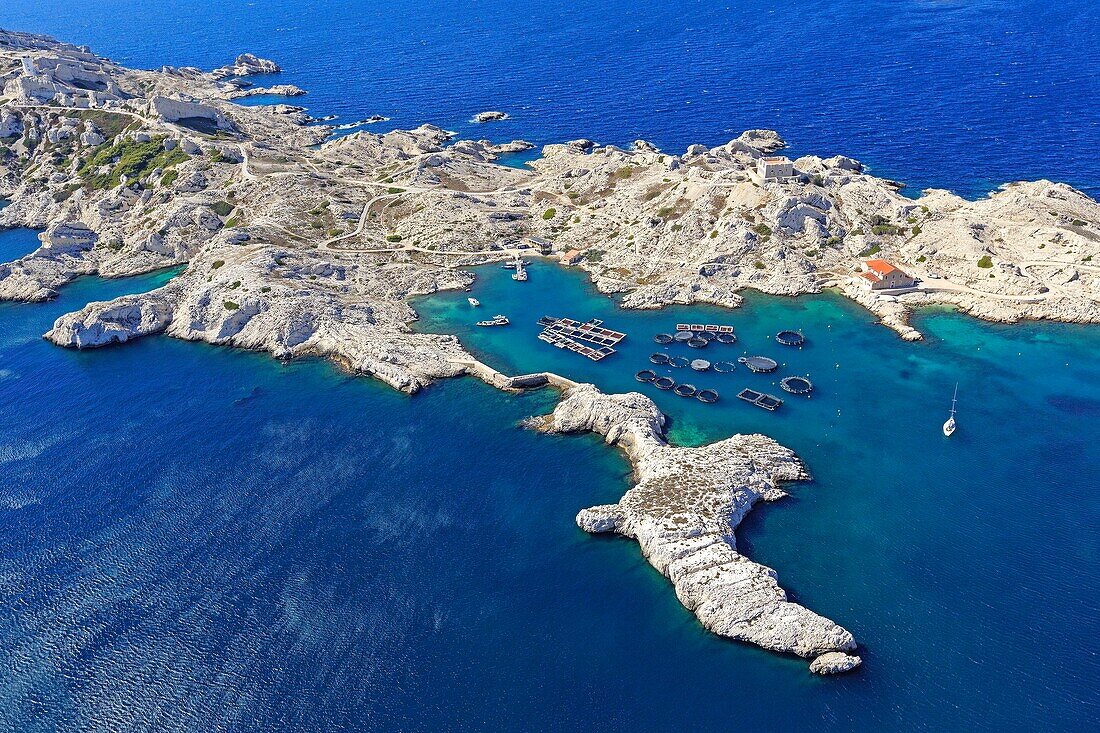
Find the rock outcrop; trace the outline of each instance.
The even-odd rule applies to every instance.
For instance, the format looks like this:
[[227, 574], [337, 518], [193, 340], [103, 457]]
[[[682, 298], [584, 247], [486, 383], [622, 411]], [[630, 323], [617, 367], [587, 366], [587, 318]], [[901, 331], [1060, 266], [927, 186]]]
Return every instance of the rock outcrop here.
[[819, 671], [842, 672], [843, 659], [858, 661], [858, 657], [820, 655], [855, 649], [853, 635], [833, 622], [789, 600], [776, 579], [776, 572], [741, 555], [736, 549], [735, 528], [758, 500], [773, 501], [786, 496], [779, 483], [808, 477], [794, 453], [762, 435], [737, 435], [713, 444], [692, 448], [670, 446], [664, 439], [664, 417], [650, 399], [640, 394], [605, 395], [589, 384], [568, 389], [553, 414], [533, 423], [543, 431], [561, 433], [591, 431], [603, 435], [608, 443], [622, 447], [633, 464], [637, 483], [617, 504], [592, 507], [579, 512], [576, 523], [588, 532], [614, 532], [637, 540], [649, 562], [672, 581], [679, 599], [711, 632], [773, 650], [815, 659]]

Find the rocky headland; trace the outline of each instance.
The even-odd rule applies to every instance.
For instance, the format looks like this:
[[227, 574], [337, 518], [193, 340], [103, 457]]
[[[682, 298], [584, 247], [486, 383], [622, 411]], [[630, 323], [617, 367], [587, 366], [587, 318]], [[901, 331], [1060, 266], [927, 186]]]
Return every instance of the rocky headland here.
[[[134, 70], [47, 37], [0, 30], [0, 196], [12, 202], [0, 212], [0, 226], [43, 229], [38, 250], [0, 267], [0, 300], [48, 300], [77, 275], [123, 276], [183, 265], [183, 271], [160, 289], [85, 306], [58, 319], [46, 337], [62, 346], [89, 348], [154, 334], [262, 350], [280, 358], [319, 354], [411, 394], [437, 379], [472, 374], [506, 390], [555, 383], [568, 394], [543, 427], [555, 431], [594, 430], [628, 451], [638, 482], [616, 505], [585, 510], [577, 519], [584, 528], [632, 536], [709, 630], [761, 646], [813, 658], [814, 671], [842, 671], [858, 663], [848, 631], [786, 599], [772, 571], [737, 554], [733, 530], [755, 502], [782, 497], [779, 483], [805, 476], [793, 453], [762, 436], [738, 436], [701, 448], [677, 448], [664, 442], [663, 416], [640, 394], [609, 396], [550, 377], [508, 379], [467, 355], [457, 338], [412, 332], [410, 297], [467, 286], [474, 276], [462, 268], [517, 255], [571, 256], [603, 292], [621, 292], [627, 308], [703, 302], [738, 307], [745, 288], [792, 296], [834, 286], [910, 340], [921, 337], [907, 322], [913, 307], [944, 303], [989, 320], [1100, 322], [1100, 205], [1067, 185], [1043, 181], [1008, 184], [979, 202], [934, 189], [907, 199], [896, 182], [876, 177], [851, 158], [807, 156], [790, 161], [789, 175], [768, 176], [768, 159], [785, 146], [778, 133], [753, 129], [724, 145], [669, 154], [642, 140], [625, 149], [582, 139], [548, 146], [524, 170], [498, 164], [500, 156], [531, 145], [460, 139], [434, 124], [379, 134], [360, 131], [336, 139], [302, 107], [286, 104], [242, 107], [231, 100], [249, 91], [246, 75], [277, 73], [277, 64], [247, 54], [211, 73], [190, 67]], [[917, 287], [886, 293], [867, 288], [858, 270], [870, 255], [887, 260], [921, 281]]]

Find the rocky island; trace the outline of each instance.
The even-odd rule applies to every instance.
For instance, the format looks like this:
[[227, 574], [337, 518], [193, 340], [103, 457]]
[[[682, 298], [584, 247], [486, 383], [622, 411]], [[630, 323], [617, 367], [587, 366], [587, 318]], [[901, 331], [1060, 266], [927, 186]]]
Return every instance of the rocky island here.
[[[942, 303], [989, 320], [1100, 322], [1100, 205], [1067, 185], [1043, 181], [1007, 184], [985, 199], [970, 202], [941, 189], [906, 198], [899, 183], [877, 177], [847, 156], [784, 158], [778, 133], [753, 129], [724, 145], [670, 154], [640, 140], [627, 149], [582, 139], [548, 146], [525, 170], [498, 164], [499, 157], [530, 145], [461, 139], [434, 124], [379, 134], [361, 131], [336, 139], [300, 105], [234, 105], [249, 88], [243, 76], [278, 72], [275, 63], [246, 54], [212, 73], [189, 67], [136, 71], [48, 37], [0, 31], [0, 196], [11, 201], [0, 213], [0, 227], [42, 228], [41, 247], [21, 259], [0, 265], [0, 300], [45, 301], [78, 275], [123, 276], [183, 265], [182, 272], [161, 289], [89, 305], [59, 318], [45, 337], [64, 347], [95, 347], [154, 334], [267, 351], [279, 358], [318, 354], [411, 394], [439, 378], [472, 374], [506, 390], [552, 383], [565, 391], [557, 410], [532, 424], [554, 432], [595, 431], [623, 449], [634, 464], [636, 485], [616, 504], [583, 510], [576, 520], [587, 531], [616, 532], [636, 539], [651, 563], [671, 580], [681, 601], [714, 633], [810, 658], [814, 672], [843, 672], [859, 663], [851, 633], [787, 599], [772, 571], [738, 554], [733, 531], [755, 502], [783, 497], [782, 483], [808, 475], [793, 453], [764, 436], [737, 436], [700, 448], [677, 448], [664, 442], [664, 416], [642, 394], [608, 395], [549, 375], [508, 378], [478, 363], [454, 337], [412, 332], [410, 297], [469, 285], [474, 276], [462, 268], [527, 253], [562, 258], [583, 268], [601, 291], [622, 293], [625, 308], [701, 302], [737, 307], [744, 288], [791, 296], [836, 287], [909, 340], [921, 337], [907, 322], [913, 307]], [[275, 86], [261, 93], [300, 94], [302, 89]]]

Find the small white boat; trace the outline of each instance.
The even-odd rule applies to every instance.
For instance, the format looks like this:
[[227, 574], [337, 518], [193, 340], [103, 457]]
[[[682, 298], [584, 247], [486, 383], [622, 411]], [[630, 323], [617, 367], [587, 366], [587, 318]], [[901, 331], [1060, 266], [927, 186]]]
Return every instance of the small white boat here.
[[475, 324], [478, 326], [485, 327], [489, 327], [509, 325], [510, 321], [505, 315], [495, 315], [492, 319], [478, 322]]
[[956, 412], [957, 390], [957, 383], [952, 401], [952, 405], [949, 418], [943, 425], [943, 433], [946, 437], [950, 437], [955, 431], [957, 427], [955, 417]]
[[528, 280], [528, 275], [524, 267], [523, 261], [517, 258], [515, 265], [515, 271], [512, 275], [512, 279], [518, 281], [523, 282]]
[[472, 297], [468, 297], [468, 301], [471, 306], [476, 307], [480, 306], [480, 302], [476, 299]]

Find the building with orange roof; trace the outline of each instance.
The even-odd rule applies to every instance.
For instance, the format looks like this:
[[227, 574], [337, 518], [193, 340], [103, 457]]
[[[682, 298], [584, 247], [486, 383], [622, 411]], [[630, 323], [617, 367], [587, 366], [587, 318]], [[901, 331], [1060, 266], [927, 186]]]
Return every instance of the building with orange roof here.
[[568, 251], [561, 256], [560, 260], [561, 264], [570, 266], [579, 264], [583, 258], [583, 251], [574, 249]]
[[871, 259], [863, 262], [863, 271], [858, 274], [861, 280], [873, 290], [891, 290], [912, 288], [916, 286], [917, 280], [894, 265], [882, 259]]

